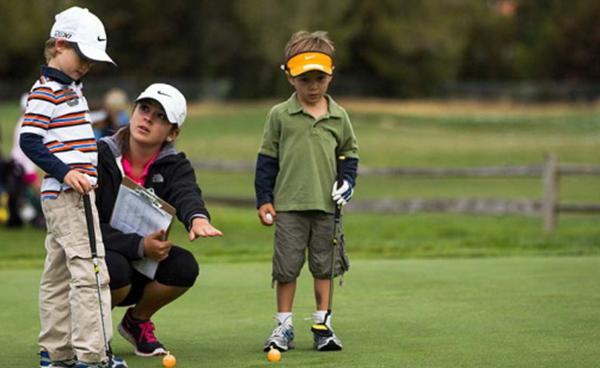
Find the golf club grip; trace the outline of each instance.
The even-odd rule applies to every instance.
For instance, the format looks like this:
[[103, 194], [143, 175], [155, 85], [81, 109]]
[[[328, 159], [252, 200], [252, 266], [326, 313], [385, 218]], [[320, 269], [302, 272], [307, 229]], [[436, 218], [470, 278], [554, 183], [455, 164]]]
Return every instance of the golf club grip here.
[[83, 196], [84, 209], [88, 233], [92, 258], [96, 258], [97, 256], [96, 242], [94, 226], [92, 211], [90, 197], [86, 192]]
[[344, 177], [343, 176], [344, 172], [345, 156], [340, 155], [337, 159], [337, 179], [336, 177], [337, 185], [338, 187], [342, 186]]
[[[336, 180], [337, 186], [338, 188], [342, 186], [343, 184], [343, 177], [345, 160], [345, 156], [341, 155], [337, 157], [337, 175]], [[339, 219], [341, 215], [341, 205], [336, 205], [335, 210], [335, 214], [334, 214], [336, 219]]]

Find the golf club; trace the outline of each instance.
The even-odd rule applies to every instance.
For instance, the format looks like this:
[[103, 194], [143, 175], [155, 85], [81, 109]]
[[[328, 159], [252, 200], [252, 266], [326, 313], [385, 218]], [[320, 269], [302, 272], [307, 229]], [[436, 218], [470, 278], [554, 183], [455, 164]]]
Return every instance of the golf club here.
[[89, 194], [85, 193], [83, 196], [84, 209], [86, 221], [91, 252], [97, 290], [100, 311], [102, 331], [106, 354], [109, 361], [109, 367], [112, 367], [112, 355], [108, 344], [104, 319], [103, 305], [101, 295], [101, 288], [99, 278], [99, 272], [100, 270], [98, 260], [96, 242], [94, 224]]
[[[328, 300], [328, 308], [324, 319], [321, 323], [313, 324], [311, 328], [312, 332], [318, 335], [326, 337], [332, 336], [332, 332], [326, 323], [329, 318], [330, 318], [332, 310], [333, 296], [335, 272], [336, 257], [338, 245], [338, 233], [341, 221], [341, 214], [342, 204], [336, 204], [334, 215], [334, 224], [332, 240], [332, 258], [331, 263], [330, 286]], [[337, 177], [336, 179], [338, 188], [343, 185], [343, 173], [345, 158], [345, 156], [339, 156], [337, 160]]]

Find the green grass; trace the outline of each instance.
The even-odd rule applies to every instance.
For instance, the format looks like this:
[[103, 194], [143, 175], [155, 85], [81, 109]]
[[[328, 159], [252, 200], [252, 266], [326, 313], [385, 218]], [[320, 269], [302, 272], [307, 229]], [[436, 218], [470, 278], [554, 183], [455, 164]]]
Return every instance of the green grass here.
[[[411, 104], [399, 102], [369, 113], [361, 104], [348, 104], [361, 149], [361, 165], [373, 167], [400, 166], [454, 167], [459, 166], [519, 165], [540, 163], [545, 152], [556, 151], [560, 160], [576, 163], [600, 164], [600, 117], [598, 105], [552, 105], [507, 107], [501, 104], [487, 106], [451, 104], [430, 104], [414, 109]], [[441, 214], [401, 216], [348, 213], [345, 219], [350, 251], [362, 257], [461, 257], [534, 254], [539, 255], [558, 255], [597, 254], [600, 243], [598, 216], [560, 216], [559, 231], [549, 236], [541, 232], [541, 219], [515, 216], [493, 217]], [[176, 144], [192, 159], [253, 161], [260, 141], [266, 113], [272, 103], [200, 105], [191, 108], [190, 115]], [[443, 197], [518, 198], [541, 199], [542, 191], [541, 178], [464, 178], [372, 177], [359, 177], [355, 200]], [[214, 223], [227, 234], [222, 239], [202, 240], [190, 246], [198, 256], [239, 261], [262, 261], [270, 258], [271, 231], [257, 225], [255, 212], [251, 208], [237, 209], [218, 207], [208, 202]], [[13, 264], [38, 264], [43, 256], [42, 233], [33, 231], [23, 238], [19, 232], [3, 232], [0, 267], [9, 267]], [[222, 173], [198, 170], [198, 180], [206, 196], [224, 196], [253, 197], [253, 173]], [[564, 202], [600, 202], [600, 177], [561, 177], [560, 200]], [[16, 105], [0, 104], [0, 122], [5, 138], [11, 137], [18, 114]], [[176, 242], [186, 244], [185, 235], [178, 224], [173, 235]]]
[[[464, 111], [449, 110], [447, 115], [436, 110], [420, 112], [402, 109], [402, 105], [390, 113], [368, 113], [349, 103], [349, 110], [360, 145], [361, 165], [372, 167], [406, 166], [411, 167], [450, 167], [540, 164], [546, 152], [556, 152], [560, 162], [600, 164], [600, 114], [597, 106], [538, 106], [531, 111], [523, 108], [506, 109], [465, 107]], [[265, 116], [272, 103], [221, 105], [214, 107], [201, 105], [193, 109], [176, 143], [192, 160], [229, 160], [254, 161], [262, 134]], [[541, 180], [536, 178], [475, 179], [455, 178], [430, 179], [426, 178], [391, 178], [359, 177], [356, 198], [456, 197], [461, 196], [526, 198], [541, 198]], [[204, 191], [209, 194], [253, 196], [253, 173], [221, 173], [198, 171], [199, 180]], [[566, 177], [561, 180], [561, 199], [567, 201], [599, 201], [600, 192], [594, 189], [600, 186], [600, 177]], [[7, 153], [11, 143], [13, 130], [18, 114], [16, 105], [0, 104], [0, 123], [5, 141], [3, 151]]]
[[[310, 350], [309, 322], [302, 319], [313, 311], [311, 283], [305, 269], [297, 296], [295, 324], [299, 349], [283, 355], [282, 367], [359, 367], [595, 367], [600, 357], [598, 342], [600, 297], [600, 215], [561, 215], [556, 233], [544, 235], [540, 218], [513, 216], [478, 216], [443, 214], [391, 215], [348, 213], [343, 219], [351, 265], [346, 288], [337, 288], [334, 305], [336, 329], [344, 340], [344, 352], [323, 355]], [[348, 105], [361, 148], [361, 165], [372, 167], [406, 166], [445, 167], [540, 164], [544, 153], [553, 150], [563, 162], [600, 164], [600, 116], [597, 106], [555, 106], [501, 110], [475, 108], [417, 111], [408, 106], [373, 112]], [[155, 316], [159, 336], [178, 358], [178, 367], [257, 367], [270, 366], [260, 348], [271, 327], [275, 296], [269, 286], [272, 229], [259, 226], [254, 208], [228, 208], [208, 203], [215, 224], [226, 236], [189, 243], [180, 224], [174, 225], [170, 239], [192, 251], [201, 264], [201, 277], [188, 294]], [[0, 355], [7, 366], [23, 367], [36, 365], [37, 292], [44, 255], [43, 241], [45, 233], [36, 229], [10, 230], [0, 229]], [[270, 104], [256, 104], [193, 108], [177, 144], [193, 159], [254, 161], [264, 120]], [[446, 179], [359, 177], [355, 200], [420, 197], [496, 197], [540, 199], [541, 178], [510, 178]], [[252, 173], [217, 173], [198, 170], [198, 179], [205, 194], [253, 197]], [[600, 202], [600, 177], [568, 177], [560, 179], [561, 202]], [[18, 114], [16, 105], [0, 104], [0, 125], [3, 135], [2, 151], [7, 154]], [[117, 336], [113, 347], [134, 367], [159, 367], [159, 359], [143, 359], [131, 355], [129, 346]], [[121, 319], [123, 308], [113, 312], [115, 324]]]
[[[558, 230], [550, 235], [543, 234], [540, 219], [514, 216], [499, 217], [437, 214], [404, 215], [406, 216], [350, 213], [343, 218], [349, 255], [354, 258], [441, 258], [514, 256], [535, 255], [553, 256], [562, 255], [600, 255], [600, 216], [583, 216], [579, 215], [561, 216]], [[266, 261], [271, 258], [273, 229], [259, 225], [254, 209], [236, 209], [211, 205], [213, 223], [226, 234], [222, 238], [202, 239], [190, 243], [182, 226], [178, 222], [172, 227], [171, 238], [173, 242], [189, 249], [199, 258], [211, 262], [233, 262]], [[43, 240], [45, 235], [43, 231], [31, 229], [27, 231], [3, 229], [0, 235], [0, 269], [10, 269], [26, 267], [41, 267], [44, 254]]]
[[[310, 316], [313, 310], [311, 284], [305, 269], [299, 284], [295, 314], [297, 349], [283, 355], [282, 366], [291, 367], [534, 367], [596, 367], [600, 356], [597, 345], [600, 322], [597, 311], [600, 307], [600, 258], [546, 258], [504, 258], [481, 260], [402, 260], [354, 261], [343, 288], [336, 288], [334, 308], [334, 324], [344, 343], [345, 350], [334, 353], [318, 353], [311, 350], [310, 322], [302, 319]], [[189, 293], [155, 316], [158, 336], [177, 357], [179, 367], [270, 367], [261, 350], [262, 343], [272, 328], [273, 292], [270, 288], [270, 265], [266, 263], [219, 263], [201, 265], [201, 276]], [[0, 274], [0, 284], [3, 294], [0, 304], [0, 323], [4, 332], [0, 337], [0, 355], [7, 366], [30, 367], [36, 364], [36, 338], [38, 331], [36, 299], [40, 270], [2, 270]], [[116, 336], [113, 345], [115, 351], [126, 358], [131, 367], [160, 367], [159, 358], [140, 358], [132, 355], [130, 346], [120, 336]], [[113, 324], [118, 323], [125, 309], [113, 311]]]
[[[404, 178], [369, 176], [359, 176], [357, 187], [353, 200], [363, 200], [389, 198], [401, 199], [406, 198], [431, 198], [444, 197], [448, 198], [465, 197], [494, 198], [516, 198], [542, 199], [543, 190], [541, 178], [534, 177], [514, 178], [441, 178], [405, 177]], [[206, 195], [243, 197], [250, 199], [254, 197], [254, 181], [253, 173], [239, 173], [211, 172], [204, 170], [197, 170], [197, 179]], [[600, 186], [600, 177], [568, 176], [560, 179], [560, 200], [564, 202], [600, 202], [600, 191], [593, 189]]]
[[[563, 161], [598, 163], [600, 158], [596, 153], [600, 138], [600, 119], [599, 108], [593, 105], [553, 107], [538, 106], [534, 112], [520, 110], [474, 109], [466, 108], [461, 114], [451, 110], [446, 114], [433, 111], [416, 113], [409, 110], [403, 112], [401, 103], [394, 113], [366, 113], [350, 104], [348, 108], [361, 148], [361, 163], [367, 166], [435, 166], [511, 165], [538, 162], [546, 151], [555, 151]], [[257, 103], [238, 105], [221, 105], [216, 108], [199, 107], [191, 111], [178, 142], [179, 147], [193, 157], [199, 159], [220, 159], [251, 160], [255, 156], [261, 137], [266, 114], [272, 103]], [[14, 126], [19, 114], [16, 104], [0, 104], [0, 122], [6, 147], [10, 146]]]
[[[349, 109], [360, 147], [361, 165], [372, 167], [406, 166], [411, 167], [450, 167], [540, 164], [546, 152], [556, 152], [561, 162], [600, 164], [600, 157], [597, 153], [600, 146], [600, 116], [596, 107], [575, 107], [532, 113], [507, 111], [501, 114], [478, 110], [450, 116], [370, 113], [354, 112]], [[238, 107], [222, 112], [191, 117], [178, 141], [178, 146], [196, 160], [232, 160], [253, 161], [261, 138], [265, 113], [270, 106], [265, 104]], [[463, 196], [523, 198], [541, 198], [541, 178], [472, 179], [458, 178], [393, 178], [359, 177], [356, 198], [456, 197]], [[202, 172], [198, 173], [205, 193], [251, 197], [253, 193], [253, 174]], [[600, 186], [600, 177], [566, 177], [561, 180], [561, 199], [565, 201], [599, 201], [600, 192], [593, 189]]]

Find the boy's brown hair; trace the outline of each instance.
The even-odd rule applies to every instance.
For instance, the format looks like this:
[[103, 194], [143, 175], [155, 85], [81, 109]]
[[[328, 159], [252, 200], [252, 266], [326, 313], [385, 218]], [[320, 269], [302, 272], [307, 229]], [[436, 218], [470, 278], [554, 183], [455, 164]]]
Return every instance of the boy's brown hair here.
[[56, 38], [51, 37], [45, 42], [44, 53], [45, 58], [47, 64], [56, 54], [56, 50], [55, 46]]
[[[53, 58], [56, 56], [56, 49], [55, 44], [57, 40], [56, 38], [52, 37], [50, 37], [45, 43], [44, 51], [44, 55], [47, 63]], [[75, 45], [70, 42], [65, 42], [64, 44], [66, 48], [71, 48], [75, 49]]]
[[326, 31], [316, 31], [311, 33], [305, 30], [301, 30], [293, 34], [287, 43], [284, 49], [284, 60], [287, 61], [293, 56], [302, 52], [315, 51], [321, 52], [333, 57], [335, 50], [334, 44], [329, 37]]

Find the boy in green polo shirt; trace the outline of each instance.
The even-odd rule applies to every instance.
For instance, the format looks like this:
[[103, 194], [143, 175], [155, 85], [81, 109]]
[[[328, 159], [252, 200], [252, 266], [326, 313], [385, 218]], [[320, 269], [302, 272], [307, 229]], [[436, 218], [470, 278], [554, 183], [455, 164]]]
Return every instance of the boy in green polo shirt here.
[[[310, 272], [313, 276], [316, 310], [313, 316], [315, 324], [326, 324], [332, 332], [331, 316], [327, 314], [333, 251], [331, 240], [334, 230], [334, 211], [336, 204], [345, 205], [352, 196], [358, 162], [358, 146], [348, 115], [326, 92], [332, 79], [334, 47], [326, 32], [313, 32], [299, 31], [292, 36], [285, 48], [285, 63], [282, 68], [295, 91], [288, 100], [273, 107], [268, 115], [256, 165], [255, 186], [259, 219], [264, 226], [276, 225], [275, 230], [272, 278], [277, 283], [276, 296], [277, 300], [276, 327], [265, 343], [263, 350], [267, 351], [272, 347], [284, 352], [293, 347], [292, 308], [297, 278], [305, 261], [307, 248]], [[320, 351], [342, 350], [342, 343], [336, 335], [322, 336], [314, 334], [314, 348]], [[342, 274], [349, 268], [341, 236], [340, 247], [335, 264], [335, 277]], [[336, 183], [336, 159], [340, 154], [346, 157], [343, 173], [343, 185], [338, 187]]]

